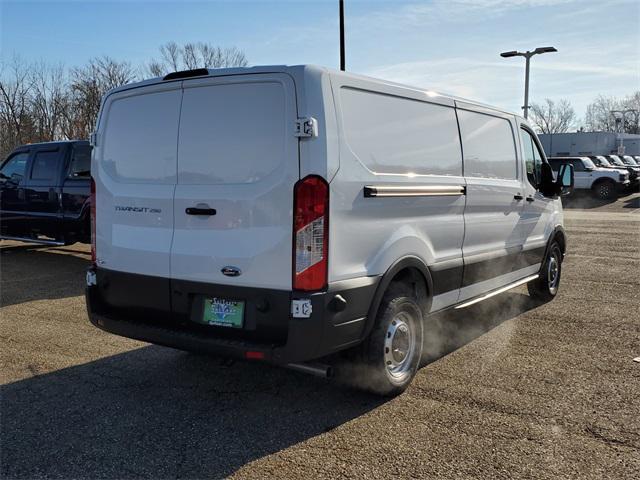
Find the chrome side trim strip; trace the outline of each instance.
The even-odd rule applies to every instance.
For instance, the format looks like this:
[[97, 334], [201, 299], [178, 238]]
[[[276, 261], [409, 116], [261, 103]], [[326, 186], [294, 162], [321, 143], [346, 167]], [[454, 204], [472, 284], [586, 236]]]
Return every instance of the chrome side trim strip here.
[[466, 302], [460, 304], [454, 307], [456, 309], [464, 308], [480, 302], [487, 299], [491, 298], [497, 295], [519, 286], [525, 284], [538, 278], [540, 274], [535, 274], [515, 282], [493, 291], [489, 293]]
[[410, 197], [433, 196], [458, 196], [466, 194], [466, 187], [462, 185], [366, 185], [364, 188], [364, 195], [366, 198], [375, 197]]

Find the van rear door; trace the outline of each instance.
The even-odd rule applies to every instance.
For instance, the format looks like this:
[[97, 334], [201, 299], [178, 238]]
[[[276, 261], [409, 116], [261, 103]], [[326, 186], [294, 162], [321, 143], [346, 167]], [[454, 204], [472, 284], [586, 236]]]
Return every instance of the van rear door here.
[[298, 140], [295, 134], [296, 100], [293, 80], [288, 75], [276, 73], [203, 78], [184, 81], [178, 145], [178, 169], [174, 201], [175, 228], [171, 253], [171, 275], [173, 279], [195, 282], [286, 290], [291, 288], [293, 187], [299, 176]]
[[177, 137], [182, 91], [180, 82], [169, 83], [136, 88], [114, 93], [105, 100], [98, 129], [97, 145], [94, 149], [94, 162], [92, 169], [96, 183], [96, 253], [98, 266], [109, 270], [170, 278], [170, 251], [173, 232], [173, 199], [177, 173]]

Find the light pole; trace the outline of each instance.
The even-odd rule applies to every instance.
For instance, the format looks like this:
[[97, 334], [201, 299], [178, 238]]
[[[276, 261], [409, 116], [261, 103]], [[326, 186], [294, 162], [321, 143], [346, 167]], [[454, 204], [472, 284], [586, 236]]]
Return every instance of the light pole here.
[[539, 47], [532, 51], [521, 52], [515, 51], [510, 51], [501, 53], [500, 56], [504, 58], [519, 56], [525, 57], [526, 61], [525, 76], [525, 87], [524, 106], [522, 107], [524, 111], [524, 117], [528, 119], [528, 112], [529, 106], [528, 102], [529, 88], [529, 83], [530, 61], [531, 57], [538, 54], [557, 52], [557, 49], [554, 47]]
[[344, 22], [344, 0], [339, 0], [339, 19], [340, 41], [340, 70], [345, 72], [345, 45]]
[[[640, 117], [640, 110], [632, 109], [627, 109], [625, 110], [614, 110], [610, 111], [611, 116], [613, 117], [616, 123], [616, 128], [618, 135], [618, 148], [617, 153], [620, 155], [624, 155], [625, 151], [622, 134], [623, 134], [625, 127], [626, 117], [628, 113], [632, 113], [634, 116], [636, 129], [638, 125]], [[621, 114], [618, 118], [617, 114]]]

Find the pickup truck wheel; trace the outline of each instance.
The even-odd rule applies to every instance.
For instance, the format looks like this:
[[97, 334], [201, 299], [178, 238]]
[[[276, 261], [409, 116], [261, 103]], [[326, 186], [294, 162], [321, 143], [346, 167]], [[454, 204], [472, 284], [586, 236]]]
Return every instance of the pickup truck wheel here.
[[616, 184], [612, 181], [602, 181], [594, 186], [594, 193], [597, 198], [603, 200], [611, 199], [615, 195], [616, 189]]
[[530, 296], [535, 299], [544, 302], [551, 301], [557, 294], [560, 282], [562, 261], [563, 256], [559, 244], [554, 241], [551, 245], [542, 267], [538, 279], [528, 283], [527, 285]]
[[422, 354], [423, 320], [421, 309], [417, 301], [407, 290], [392, 284], [383, 298], [372, 331], [369, 336], [358, 348], [356, 364], [348, 370], [350, 378], [343, 378], [346, 382], [361, 389], [385, 396], [394, 396], [403, 392], [408, 386], [417, 372]]

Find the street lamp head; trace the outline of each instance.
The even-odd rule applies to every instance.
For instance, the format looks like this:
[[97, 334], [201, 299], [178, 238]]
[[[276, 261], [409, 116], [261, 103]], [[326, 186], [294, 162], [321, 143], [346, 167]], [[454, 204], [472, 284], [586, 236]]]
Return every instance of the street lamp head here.
[[554, 47], [539, 47], [535, 49], [533, 53], [536, 54], [548, 53], [557, 52], [557, 49]]
[[507, 51], [509, 52], [504, 52], [500, 53], [500, 56], [504, 58], [512, 57], [520, 55], [518, 51]]

